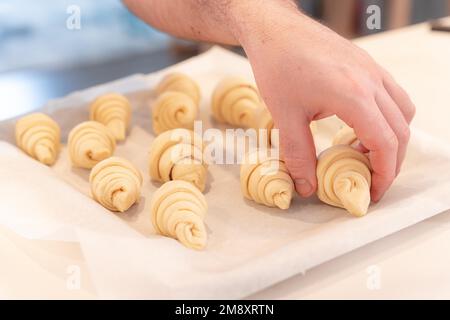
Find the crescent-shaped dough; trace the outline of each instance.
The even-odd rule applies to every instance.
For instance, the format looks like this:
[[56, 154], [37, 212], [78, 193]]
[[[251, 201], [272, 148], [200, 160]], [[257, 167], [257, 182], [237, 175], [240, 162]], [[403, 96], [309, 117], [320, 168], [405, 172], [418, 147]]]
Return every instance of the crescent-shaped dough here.
[[123, 95], [116, 93], [109, 93], [100, 96], [93, 101], [90, 106], [90, 120], [97, 121], [108, 127], [116, 140], [121, 141], [125, 139], [127, 129], [129, 126], [131, 118], [131, 105], [128, 99]]
[[370, 203], [371, 171], [370, 163], [367, 157], [362, 153], [347, 145], [336, 145], [322, 152], [318, 157], [317, 170], [318, 189], [317, 194], [320, 200], [330, 205], [347, 209], [352, 214], [356, 216], [362, 216], [366, 214]]
[[198, 113], [198, 107], [190, 96], [184, 93], [173, 91], [168, 91], [161, 94], [156, 100], [152, 108], [152, 113], [153, 129], [156, 134], [169, 130], [177, 128], [182, 128], [193, 129], [194, 123]]
[[99, 162], [113, 155], [116, 145], [114, 137], [108, 128], [99, 122], [93, 121], [86, 121], [73, 128], [69, 134], [68, 145], [70, 157], [73, 165], [78, 167], [90, 169], [96, 165]]
[[140, 171], [133, 166], [129, 161], [118, 157], [110, 157], [100, 162], [92, 168], [89, 179], [93, 198], [103, 206], [112, 211], [124, 212], [130, 208], [135, 203], [139, 201], [142, 184], [143, 180]]
[[220, 122], [242, 127], [253, 127], [256, 115], [262, 107], [262, 103], [258, 91], [255, 86], [245, 80], [238, 77], [229, 77], [221, 81], [214, 90], [212, 98], [212, 112], [215, 119]]
[[207, 238], [207, 234], [204, 221], [207, 211], [207, 203], [203, 194], [191, 184], [185, 181], [177, 180], [165, 182], [153, 195], [151, 202], [151, 218], [154, 227], [159, 234], [176, 239], [188, 248], [197, 249], [202, 249], [206, 246]]
[[[266, 106], [259, 111], [255, 117], [253, 128], [258, 130], [261, 129], [266, 129], [266, 134], [261, 135], [258, 131], [258, 140], [260, 145], [263, 143], [262, 138], [266, 138], [266, 147], [274, 147], [279, 148], [279, 134], [272, 130], [275, 128], [273, 118]], [[315, 121], [310, 122], [310, 130], [313, 135], [317, 133], [317, 125]]]
[[180, 73], [172, 73], [165, 76], [158, 85], [156, 89], [156, 93], [158, 96], [165, 92], [171, 91], [180, 92], [185, 94], [192, 98], [193, 102], [197, 107], [199, 105], [201, 96], [200, 89], [197, 83], [187, 75]]
[[191, 130], [183, 129], [175, 129], [161, 133], [153, 142], [150, 151], [149, 169], [150, 175], [153, 180], [164, 182], [172, 180], [182, 180], [190, 182], [197, 187], [200, 191], [204, 191], [207, 174], [207, 166], [203, 159], [203, 145], [202, 138]]
[[60, 149], [60, 128], [56, 122], [47, 115], [40, 113], [35, 113], [23, 117], [17, 121], [15, 129], [16, 142], [19, 148], [21, 149], [30, 156], [47, 165], [54, 165]]
[[344, 125], [336, 134], [333, 140], [332, 144], [335, 145], [343, 145], [356, 146], [359, 142], [359, 141], [354, 131], [350, 126]]
[[240, 176], [241, 190], [246, 198], [269, 207], [277, 207], [281, 209], [288, 209], [293, 198], [294, 184], [287, 170], [285, 163], [277, 158], [268, 156], [263, 152], [254, 151], [246, 155], [245, 162], [241, 165]]

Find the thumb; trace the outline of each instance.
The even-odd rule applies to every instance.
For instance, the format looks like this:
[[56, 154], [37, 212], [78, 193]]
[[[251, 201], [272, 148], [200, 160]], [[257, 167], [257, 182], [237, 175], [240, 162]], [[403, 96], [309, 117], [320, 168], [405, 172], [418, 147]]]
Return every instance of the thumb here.
[[295, 187], [298, 194], [303, 197], [307, 197], [314, 193], [317, 187], [316, 170], [316, 155], [315, 146], [309, 124], [311, 122], [305, 117], [301, 119], [293, 117], [297, 119], [288, 119], [279, 125], [280, 141], [280, 149], [281, 155], [288, 169], [291, 176], [295, 183]]

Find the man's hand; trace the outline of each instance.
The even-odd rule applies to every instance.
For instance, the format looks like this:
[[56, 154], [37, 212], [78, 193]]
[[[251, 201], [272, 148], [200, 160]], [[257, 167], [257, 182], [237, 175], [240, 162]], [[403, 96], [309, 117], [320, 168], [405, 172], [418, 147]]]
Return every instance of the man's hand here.
[[[377, 202], [389, 187], [400, 170], [409, 139], [409, 125], [415, 113], [415, 107], [406, 93], [383, 68], [378, 65], [367, 53], [322, 25], [307, 17], [296, 9], [292, 1], [284, 0], [213, 1], [209, 0], [149, 0], [145, 1], [125, 0], [131, 9], [146, 21], [180, 36], [202, 40], [241, 44], [245, 50], [252, 66], [259, 89], [280, 131], [281, 153], [296, 184], [296, 191], [305, 198], [315, 192], [317, 184], [315, 172], [316, 156], [309, 122], [335, 114], [353, 128], [364, 147], [368, 150], [373, 171], [372, 188], [372, 199]], [[148, 17], [151, 10], [162, 11], [160, 18]], [[175, 10], [172, 26], [168, 18], [172, 14], [170, 10]], [[188, 18], [183, 19], [183, 6]], [[166, 3], [178, 3], [178, 8]]]
[[409, 138], [409, 125], [415, 113], [415, 107], [405, 92], [384, 69], [380, 66], [364, 51], [325, 27], [295, 10], [272, 5], [260, 10], [259, 19], [241, 25], [237, 37], [244, 47], [252, 65], [258, 86], [280, 132], [281, 151], [287, 166], [296, 183], [296, 189], [302, 196], [308, 196], [316, 190], [315, 166], [316, 160], [315, 150], [309, 126], [310, 121], [320, 119], [335, 114], [353, 128], [364, 147], [368, 150], [373, 171], [372, 192], [372, 199], [378, 201], [391, 184], [398, 173], [404, 158]]

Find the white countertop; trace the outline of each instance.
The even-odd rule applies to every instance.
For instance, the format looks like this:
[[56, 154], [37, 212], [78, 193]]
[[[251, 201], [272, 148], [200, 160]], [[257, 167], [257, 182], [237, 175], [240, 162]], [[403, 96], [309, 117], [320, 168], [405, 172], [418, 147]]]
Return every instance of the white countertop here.
[[[309, 271], [304, 275], [298, 275], [254, 295], [249, 298], [263, 299], [378, 298], [450, 298], [450, 258], [447, 254], [450, 250], [450, 211], [439, 215], [326, 263]], [[450, 144], [450, 130], [448, 123], [450, 116], [450, 33], [431, 32], [425, 23], [396, 31], [358, 39], [356, 43], [369, 51], [379, 63], [386, 67], [409, 92], [417, 107], [417, 115], [413, 125], [441, 139], [443, 143]], [[95, 290], [89, 278], [89, 271], [85, 265], [80, 247], [73, 243], [27, 240], [0, 226], [0, 298], [96, 298]]]

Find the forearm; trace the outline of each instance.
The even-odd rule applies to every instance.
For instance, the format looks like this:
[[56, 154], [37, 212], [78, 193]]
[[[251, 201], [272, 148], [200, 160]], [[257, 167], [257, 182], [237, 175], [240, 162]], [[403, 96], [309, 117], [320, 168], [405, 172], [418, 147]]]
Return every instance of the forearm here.
[[245, 34], [254, 29], [251, 25], [260, 25], [260, 20], [265, 20], [265, 16], [273, 13], [272, 9], [295, 9], [295, 3], [291, 0], [248, 0], [244, 1], [236, 0], [124, 0], [124, 3], [139, 17], [156, 28], [178, 37], [196, 40], [236, 45], [241, 43], [244, 39]]

